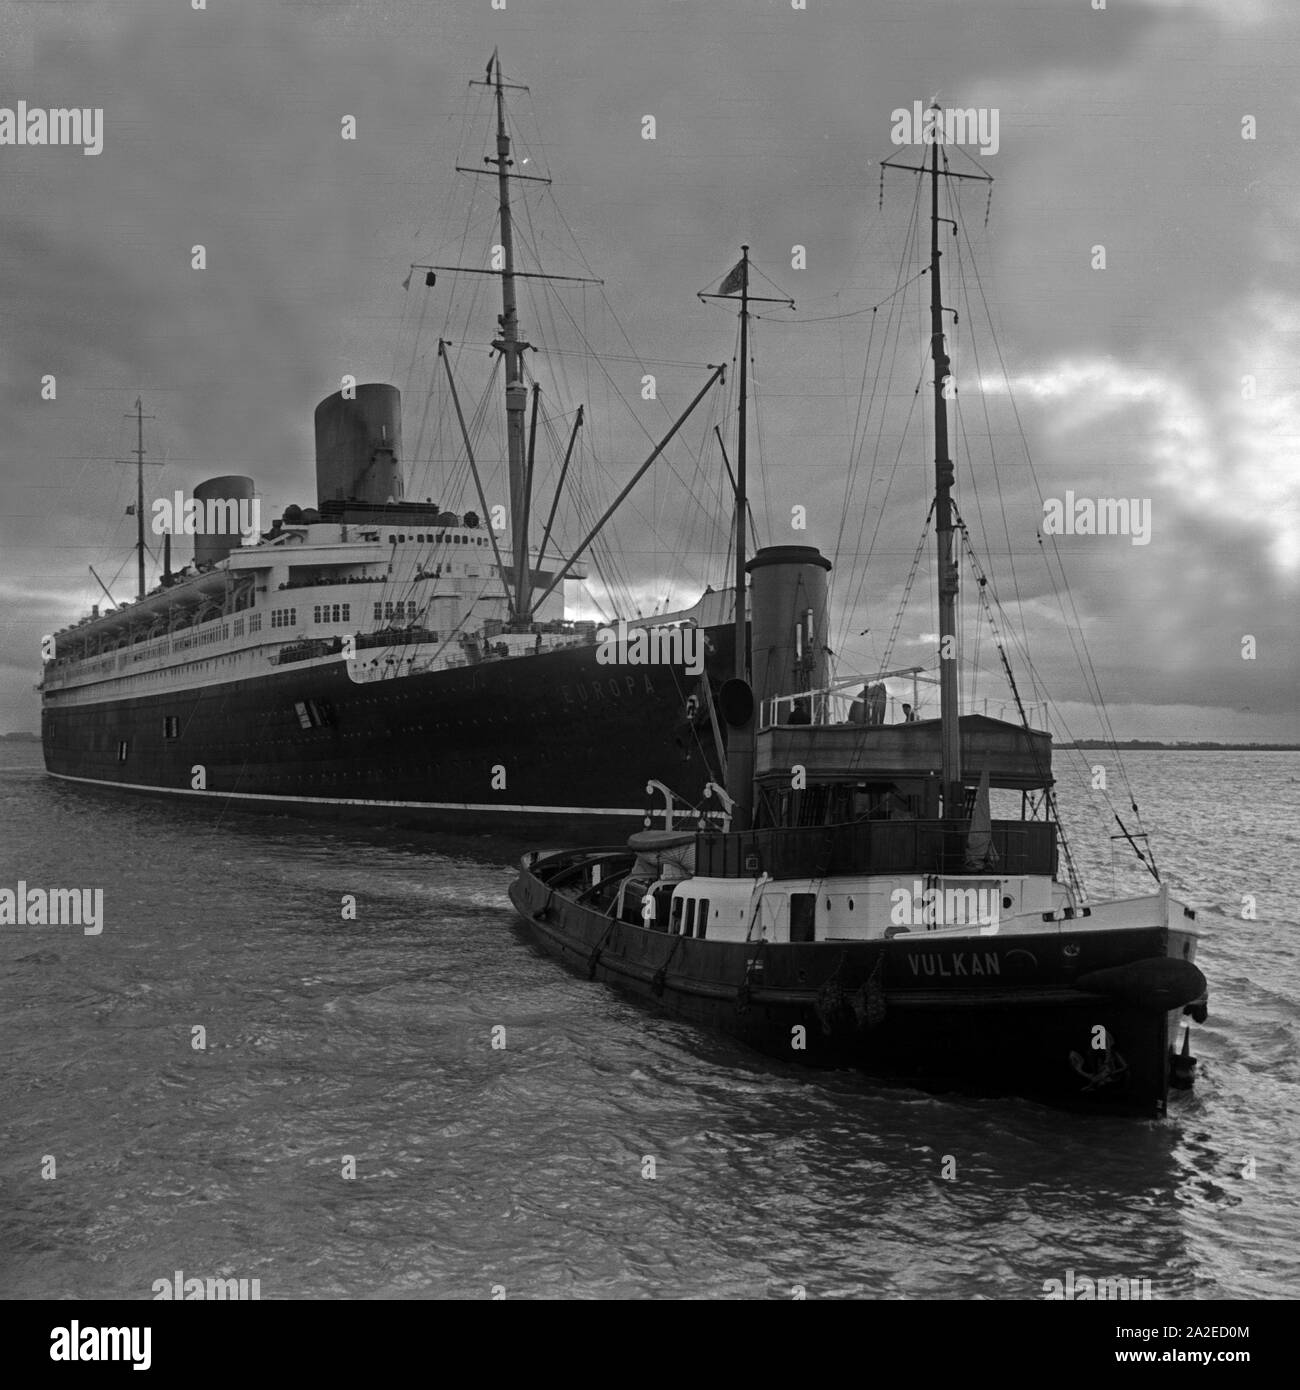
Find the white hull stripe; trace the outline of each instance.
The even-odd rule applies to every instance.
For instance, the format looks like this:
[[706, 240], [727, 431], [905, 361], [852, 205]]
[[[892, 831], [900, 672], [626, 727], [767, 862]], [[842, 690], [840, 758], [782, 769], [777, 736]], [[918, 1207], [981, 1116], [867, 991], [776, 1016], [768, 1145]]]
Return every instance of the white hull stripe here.
[[342, 805], [460, 811], [539, 813], [559, 815], [599, 815], [644, 817], [645, 807], [623, 808], [535, 805], [503, 803], [446, 803], [425, 801], [289, 796], [160, 786], [149, 784], [134, 784], [62, 774], [46, 770], [49, 776], [110, 789], [122, 789], [179, 795], [188, 795], [309, 805]]

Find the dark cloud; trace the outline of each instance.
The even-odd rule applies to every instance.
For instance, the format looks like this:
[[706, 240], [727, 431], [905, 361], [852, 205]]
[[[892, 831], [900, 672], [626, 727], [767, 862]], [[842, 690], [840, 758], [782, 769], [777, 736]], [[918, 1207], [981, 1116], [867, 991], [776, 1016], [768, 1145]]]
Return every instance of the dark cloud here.
[[[1298, 570], [1294, 484], [1295, 194], [1274, 172], [1291, 158], [1296, 23], [1281, 7], [1193, 4], [1023, 6], [980, 1], [920, 6], [618, 0], [455, 8], [406, 3], [184, 6], [141, 0], [112, 6], [28, 7], [5, 18], [4, 102], [105, 107], [105, 153], [0, 148], [0, 317], [4, 338], [0, 592], [9, 611], [0, 727], [34, 727], [37, 638], [98, 597], [87, 564], [111, 577], [130, 547], [129, 472], [109, 462], [133, 444], [121, 415], [144, 393], [163, 492], [223, 471], [255, 474], [270, 508], [311, 495], [311, 410], [345, 373], [402, 384], [419, 491], [438, 490], [446, 440], [420, 428], [443, 297], [400, 291], [407, 262], [484, 252], [492, 239], [487, 188], [462, 248], [464, 197], [448, 166], [484, 153], [482, 121], [462, 131], [467, 86], [499, 43], [509, 73], [534, 88], [516, 107], [534, 166], [555, 175], [559, 203], [642, 355], [697, 365], [732, 353], [735, 316], [694, 300], [733, 264], [742, 240], [808, 319], [856, 310], [891, 291], [912, 194], [904, 175], [890, 176], [883, 215], [877, 211], [878, 160], [889, 154], [890, 111], [919, 99], [1000, 109], [1000, 151], [982, 162], [998, 177], [987, 233], [981, 187], [961, 195], [1042, 493], [1150, 498], [1153, 541], [1063, 539], [1072, 597], [1103, 686], [1139, 726], [1199, 708], [1219, 732], [1289, 733], [1297, 671], [1287, 626]], [[882, 657], [926, 507], [929, 465], [919, 439], [894, 459], [924, 350], [923, 281], [909, 298], [902, 354], [874, 472], [875, 416], [852, 494], [843, 485], [871, 316], [792, 327], [772, 309], [755, 333], [763, 466], [754, 488], [761, 534], [788, 539], [791, 506], [809, 508], [809, 539], [838, 555], [843, 657], [852, 663]], [[984, 341], [978, 371], [966, 336], [981, 302], [950, 245], [945, 256], [965, 433], [955, 438], [963, 509], [1015, 620], [1023, 603], [1038, 665], [1064, 700], [1076, 697], [1069, 627], [1037, 549], [1042, 510], [1004, 394], [976, 389], [999, 373]], [[676, 600], [696, 581], [724, 579], [705, 553], [720, 537], [700, 506], [718, 480], [696, 472], [702, 422], [636, 500], [615, 541], [637, 589], [663, 596], [651, 551], [681, 538]], [[661, 431], [705, 376], [701, 365], [658, 366], [660, 401], [639, 401], [640, 367], [627, 360], [608, 369], [646, 431]], [[650, 446], [626, 412], [591, 424], [608, 475], [590, 475], [591, 497], [609, 496]], [[560, 227], [530, 192], [549, 268], [584, 274]], [[932, 630], [927, 562], [894, 652]], [[616, 356], [630, 352], [590, 297], [564, 300]], [[527, 295], [525, 327], [547, 342], [564, 314]], [[588, 398], [585, 364], [561, 363], [576, 400]], [[495, 310], [481, 293], [474, 333], [486, 339]], [[59, 379], [57, 403], [38, 400], [46, 372]], [[1259, 661], [1240, 660], [1244, 633], [1259, 638]], [[339, 120], [356, 115], [360, 139], [340, 140]], [[193, 244], [207, 246], [208, 270], [189, 269]], [[641, 140], [642, 115], [656, 115], [658, 140]], [[1256, 403], [1242, 401], [1245, 374], [1259, 378]], [[807, 247], [807, 270], [790, 268], [792, 246]], [[1090, 268], [1093, 245], [1106, 245], [1107, 270]], [[1001, 498], [982, 414], [988, 403]], [[1259, 138], [1240, 139], [1249, 113]]]

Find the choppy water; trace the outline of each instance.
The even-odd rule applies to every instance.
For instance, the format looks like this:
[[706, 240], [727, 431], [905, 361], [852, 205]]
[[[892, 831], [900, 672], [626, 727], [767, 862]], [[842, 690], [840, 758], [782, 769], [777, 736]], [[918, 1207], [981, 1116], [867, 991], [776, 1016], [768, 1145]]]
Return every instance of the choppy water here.
[[[1043, 1280], [1078, 1275], [1149, 1278], [1155, 1298], [1274, 1298], [1300, 1295], [1299, 1051], [1300, 754], [1143, 754], [1127, 759], [1167, 879], [1200, 910], [1211, 1019], [1195, 1033], [1200, 1079], [1163, 1123], [1070, 1116], [1025, 1102], [942, 1099], [880, 1087], [853, 1074], [809, 1075], [651, 1013], [541, 957], [513, 919], [506, 896], [515, 848], [496, 841], [438, 842], [98, 794], [44, 778], [35, 746], [0, 749], [0, 883], [103, 887], [107, 925], [94, 939], [69, 928], [0, 927], [0, 1132], [0, 1297], [146, 1297], [171, 1274], [260, 1278], [262, 1297], [485, 1297], [501, 1284], [508, 1296], [767, 1297], [948, 1298], [1042, 1298]], [[1077, 847], [1095, 893], [1111, 887], [1105, 829], [1084, 821]], [[1242, 920], [1242, 894], [1257, 896], [1257, 921]], [[356, 895], [357, 920], [342, 919], [343, 894]], [[943, 1156], [956, 1159], [956, 1180], [940, 1179]], [[190, 1046], [194, 1027], [206, 1028], [206, 1052]], [[1117, 886], [1143, 888], [1126, 870]]]

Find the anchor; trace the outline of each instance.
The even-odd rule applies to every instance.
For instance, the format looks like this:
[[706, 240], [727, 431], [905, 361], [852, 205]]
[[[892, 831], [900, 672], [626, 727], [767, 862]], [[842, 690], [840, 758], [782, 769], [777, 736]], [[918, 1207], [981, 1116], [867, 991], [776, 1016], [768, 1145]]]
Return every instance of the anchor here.
[[1084, 1092], [1091, 1091], [1113, 1083], [1129, 1068], [1121, 1054], [1113, 1048], [1113, 1036], [1107, 1030], [1106, 1035], [1106, 1047], [1101, 1057], [1099, 1065], [1095, 1071], [1089, 1071], [1084, 1058], [1076, 1051], [1070, 1051], [1069, 1060], [1074, 1070], [1089, 1083], [1083, 1087]]
[[1169, 1085], [1176, 1089], [1189, 1089], [1193, 1086], [1197, 1059], [1190, 1055], [1190, 1026], [1184, 1028], [1181, 1051], [1177, 1054], [1171, 1053], [1169, 1060]]

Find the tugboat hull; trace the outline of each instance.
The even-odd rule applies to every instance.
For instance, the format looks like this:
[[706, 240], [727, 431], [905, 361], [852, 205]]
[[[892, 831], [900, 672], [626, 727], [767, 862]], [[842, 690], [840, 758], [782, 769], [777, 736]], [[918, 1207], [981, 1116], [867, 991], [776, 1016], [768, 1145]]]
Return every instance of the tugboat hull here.
[[[1108, 930], [1062, 923], [1057, 933], [1005, 931], [979, 939], [923, 934], [876, 941], [791, 943], [714, 941], [683, 937], [621, 921], [583, 905], [546, 882], [547, 865], [571, 856], [528, 857], [510, 896], [542, 947], [591, 979], [604, 981], [681, 1018], [732, 1036], [772, 1057], [813, 1067], [853, 1067], [877, 1077], [932, 1089], [1029, 1096], [1072, 1107], [1157, 1117], [1165, 1114], [1177, 1027], [1183, 1011], [1204, 1017], [1205, 979], [1190, 961], [1191, 937], [1168, 928]], [[1190, 1077], [1189, 1057], [1174, 1075]]]

